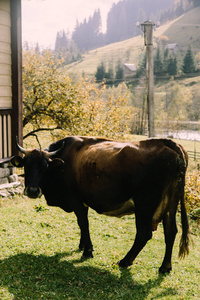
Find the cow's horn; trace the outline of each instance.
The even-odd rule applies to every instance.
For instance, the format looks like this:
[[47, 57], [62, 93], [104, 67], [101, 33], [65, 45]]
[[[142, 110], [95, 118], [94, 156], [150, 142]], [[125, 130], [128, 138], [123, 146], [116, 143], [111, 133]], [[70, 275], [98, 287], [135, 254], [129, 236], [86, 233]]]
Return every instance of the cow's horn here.
[[19, 145], [18, 142], [18, 136], [16, 136], [16, 146], [19, 151], [24, 154], [28, 153], [27, 152], [27, 150]]
[[48, 156], [49, 158], [53, 156], [54, 155], [55, 155], [64, 148], [64, 142], [63, 142], [60, 148], [54, 151], [50, 152], [48, 152]]

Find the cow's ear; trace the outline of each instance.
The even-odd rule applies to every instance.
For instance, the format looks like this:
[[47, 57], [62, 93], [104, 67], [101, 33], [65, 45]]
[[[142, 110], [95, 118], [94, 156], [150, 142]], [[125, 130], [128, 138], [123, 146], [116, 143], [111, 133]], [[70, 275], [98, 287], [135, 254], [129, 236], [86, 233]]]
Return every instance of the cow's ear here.
[[64, 163], [65, 162], [61, 159], [59, 158], [55, 158], [51, 160], [49, 164], [49, 168], [52, 169], [58, 168], [62, 166]]
[[22, 157], [18, 156], [14, 156], [11, 160], [11, 164], [14, 166], [19, 168], [24, 166], [24, 159]]

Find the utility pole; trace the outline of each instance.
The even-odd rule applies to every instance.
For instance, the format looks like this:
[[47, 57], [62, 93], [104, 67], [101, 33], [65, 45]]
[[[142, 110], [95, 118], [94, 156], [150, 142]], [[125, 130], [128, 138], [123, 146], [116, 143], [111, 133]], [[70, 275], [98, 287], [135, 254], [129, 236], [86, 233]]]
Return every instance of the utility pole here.
[[148, 118], [148, 137], [154, 137], [155, 135], [154, 120], [154, 77], [153, 56], [153, 27], [155, 24], [148, 20], [141, 24], [142, 31], [144, 32], [144, 43], [146, 47], [146, 78], [147, 98]]

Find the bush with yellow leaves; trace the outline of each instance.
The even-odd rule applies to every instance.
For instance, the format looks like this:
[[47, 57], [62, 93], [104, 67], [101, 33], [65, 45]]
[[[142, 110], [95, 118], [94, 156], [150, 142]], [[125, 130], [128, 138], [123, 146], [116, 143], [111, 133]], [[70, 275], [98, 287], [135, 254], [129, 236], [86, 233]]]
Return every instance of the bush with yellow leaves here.
[[187, 174], [185, 190], [185, 194], [186, 206], [188, 212], [191, 218], [195, 220], [198, 220], [198, 224], [200, 221], [200, 172], [196, 170], [194, 172]]

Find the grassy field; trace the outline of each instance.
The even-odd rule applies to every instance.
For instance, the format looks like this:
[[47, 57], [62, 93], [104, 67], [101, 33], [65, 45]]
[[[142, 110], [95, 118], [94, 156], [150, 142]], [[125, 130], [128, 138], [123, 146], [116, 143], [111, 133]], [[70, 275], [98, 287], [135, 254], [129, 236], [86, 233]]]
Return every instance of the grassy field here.
[[183, 15], [174, 22], [173, 26], [169, 27], [165, 32], [165, 35], [169, 38], [170, 42], [171, 43], [175, 43], [179, 45], [179, 47], [188, 47], [189, 44], [193, 49], [198, 49], [200, 45], [199, 34], [200, 24], [199, 26], [200, 16], [200, 7], [198, 7]]
[[171, 274], [163, 276], [158, 274], [158, 269], [162, 261], [164, 253], [164, 244], [162, 226], [159, 226], [152, 239], [138, 256], [133, 266], [125, 270], [121, 270], [116, 264], [126, 253], [132, 245], [135, 232], [134, 217], [125, 217], [121, 219], [111, 218], [99, 215], [90, 210], [89, 216], [91, 232], [94, 248], [94, 258], [85, 261], [81, 261], [81, 253], [77, 250], [79, 241], [79, 231], [74, 214], [68, 214], [58, 208], [47, 207], [44, 198], [33, 201], [24, 197], [17, 197], [11, 200], [7, 199], [1, 199], [0, 216], [0, 234], [1, 238], [0, 251], [0, 299], [7, 300], [31, 300], [50, 299], [54, 300], [75, 299], [121, 299], [125, 300], [136, 299], [142, 300], [147, 299], [189, 299], [200, 299], [200, 262], [199, 257], [200, 241], [199, 232], [195, 224], [192, 228], [192, 236], [194, 244], [190, 249], [190, 255], [184, 260], [178, 260], [178, 247], [181, 231], [179, 217], [178, 221], [179, 233], [176, 239], [173, 254], [173, 269]]

